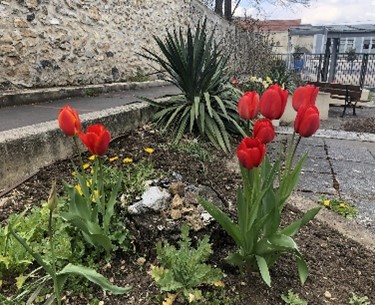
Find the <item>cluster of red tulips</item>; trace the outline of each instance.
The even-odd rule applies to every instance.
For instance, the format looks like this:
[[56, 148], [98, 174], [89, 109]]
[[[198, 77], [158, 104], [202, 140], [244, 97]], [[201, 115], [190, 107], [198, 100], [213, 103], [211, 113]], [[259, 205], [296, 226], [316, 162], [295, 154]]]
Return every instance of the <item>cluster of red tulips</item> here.
[[87, 129], [85, 134], [82, 130], [80, 119], [77, 111], [74, 109], [72, 109], [68, 104], [59, 111], [58, 117], [58, 121], [60, 129], [68, 136], [78, 136], [82, 142], [92, 154], [99, 156], [104, 155], [108, 148], [109, 143], [111, 139], [111, 136], [107, 129], [101, 124], [90, 125]]
[[[266, 144], [272, 141], [275, 136], [275, 131], [271, 120], [280, 119], [285, 110], [288, 98], [288, 91], [283, 89], [278, 84], [274, 84], [267, 89], [261, 96], [255, 91], [245, 92], [238, 103], [238, 111], [241, 118], [248, 121], [256, 118], [260, 113], [264, 118], [255, 121], [253, 129], [252, 137], [245, 137], [238, 147], [237, 152], [238, 159], [243, 166], [248, 169], [259, 166], [264, 158], [266, 151]], [[312, 85], [308, 85], [296, 89], [292, 98], [292, 106], [297, 112], [296, 118], [294, 122], [294, 131], [302, 137], [309, 137], [315, 133], [319, 127], [319, 111], [315, 105], [315, 101], [319, 90], [320, 89]]]

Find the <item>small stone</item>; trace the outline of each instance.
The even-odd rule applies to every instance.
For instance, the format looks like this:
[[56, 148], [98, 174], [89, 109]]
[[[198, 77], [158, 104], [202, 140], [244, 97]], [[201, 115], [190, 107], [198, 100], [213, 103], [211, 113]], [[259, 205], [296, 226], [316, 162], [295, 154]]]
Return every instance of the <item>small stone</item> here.
[[179, 181], [178, 182], [174, 182], [170, 184], [169, 189], [169, 191], [171, 194], [173, 196], [177, 194], [180, 196], [183, 196], [185, 189], [185, 184]]
[[324, 296], [329, 299], [333, 298], [332, 297], [331, 293], [329, 291], [325, 291]]
[[181, 218], [182, 216], [182, 214], [180, 210], [174, 209], [172, 211], [171, 209], [170, 215], [173, 220], [176, 220]]
[[140, 266], [143, 266], [145, 264], [146, 260], [144, 257], [139, 257], [136, 262], [138, 262], [136, 263]]
[[15, 18], [14, 21], [14, 27], [19, 28], [26, 28], [28, 27], [28, 23], [24, 20], [20, 18]]
[[174, 209], [179, 209], [183, 204], [183, 200], [180, 196], [179, 194], [175, 194], [170, 204], [171, 208]]
[[59, 25], [60, 23], [60, 22], [57, 18], [54, 18], [50, 19], [49, 23], [52, 25]]

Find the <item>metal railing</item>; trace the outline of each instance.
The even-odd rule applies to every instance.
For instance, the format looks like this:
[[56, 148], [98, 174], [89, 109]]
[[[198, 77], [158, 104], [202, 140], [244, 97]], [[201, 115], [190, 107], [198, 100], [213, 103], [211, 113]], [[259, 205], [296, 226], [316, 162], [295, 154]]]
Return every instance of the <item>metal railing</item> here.
[[296, 54], [276, 54], [275, 56], [285, 62], [288, 69], [299, 73], [303, 81], [327, 81], [330, 74], [333, 82], [349, 84], [359, 85], [363, 88], [375, 88], [375, 54], [355, 54], [355, 56], [349, 57], [347, 53], [338, 53], [333, 70], [333, 72], [331, 67], [332, 55], [328, 58], [327, 62], [324, 66], [324, 54]]

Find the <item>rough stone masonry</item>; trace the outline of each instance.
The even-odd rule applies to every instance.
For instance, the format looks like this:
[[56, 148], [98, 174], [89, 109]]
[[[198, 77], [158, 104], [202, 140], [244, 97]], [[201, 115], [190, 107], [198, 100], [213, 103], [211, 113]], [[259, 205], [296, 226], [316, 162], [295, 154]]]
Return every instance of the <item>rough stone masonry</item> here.
[[234, 26], [218, 16], [196, 0], [34, 0], [0, 0], [0, 90], [8, 89], [80, 85], [127, 81], [139, 71], [144, 74], [153, 72], [149, 61], [139, 55], [143, 48], [155, 50], [156, 46], [152, 35], [164, 36], [167, 29], [190, 25], [194, 28], [197, 21], [207, 17], [210, 28], [216, 27], [219, 40], [223, 38], [229, 45], [233, 44], [231, 40], [234, 32]]

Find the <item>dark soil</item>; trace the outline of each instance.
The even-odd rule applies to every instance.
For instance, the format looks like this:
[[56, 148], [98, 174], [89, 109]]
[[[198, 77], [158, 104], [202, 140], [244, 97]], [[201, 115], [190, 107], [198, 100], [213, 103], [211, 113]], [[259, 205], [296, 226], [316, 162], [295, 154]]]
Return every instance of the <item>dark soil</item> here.
[[[233, 244], [227, 236], [217, 225], [213, 224], [202, 230], [193, 234], [197, 236], [210, 235], [214, 251], [210, 261], [222, 269], [226, 275], [224, 279], [225, 287], [223, 293], [236, 304], [273, 305], [284, 304], [280, 297], [290, 289], [297, 293], [311, 305], [332, 304], [339, 305], [349, 304], [348, 300], [351, 292], [368, 296], [371, 303], [375, 303], [375, 254], [353, 240], [347, 239], [330, 227], [314, 220], [301, 230], [295, 239], [305, 257], [310, 269], [310, 275], [304, 286], [300, 284], [294, 259], [289, 255], [284, 256], [271, 270], [272, 288], [267, 287], [257, 274], [240, 274], [237, 269], [227, 265], [223, 259], [233, 248]], [[239, 174], [225, 166], [232, 159], [227, 156], [205, 145], [211, 156], [209, 160], [203, 161], [190, 154], [179, 151], [168, 142], [168, 138], [149, 128], [143, 128], [118, 138], [111, 143], [108, 156], [119, 155], [118, 165], [122, 167], [121, 160], [125, 157], [132, 157], [135, 162], [147, 157], [151, 158], [155, 169], [165, 177], [173, 177], [172, 173], [181, 174], [184, 183], [209, 186], [227, 206], [235, 203], [235, 191], [240, 180]], [[121, 286], [130, 285], [134, 287], [128, 295], [112, 296], [95, 289], [94, 296], [106, 304], [138, 304], [142, 305], [161, 304], [159, 289], [148, 274], [150, 264], [155, 263], [155, 252], [153, 247], [159, 239], [175, 239], [178, 233], [167, 229], [159, 230], [157, 224], [165, 222], [165, 214], [158, 215], [145, 215], [143, 220], [132, 218], [126, 220], [135, 237], [135, 253], [117, 253], [110, 265], [103, 261], [101, 271], [116, 284]], [[43, 169], [37, 174], [8, 194], [8, 203], [1, 207], [0, 219], [4, 222], [10, 212], [21, 211], [27, 206], [36, 204], [47, 197], [51, 182], [54, 177], [61, 179], [71, 176], [71, 161], [63, 161]], [[94, 295], [74, 294], [64, 296], [65, 304], [88, 304]], [[286, 207], [283, 222], [288, 223], [300, 216], [300, 212], [291, 207]], [[374, 128], [373, 118], [362, 122], [364, 126]], [[149, 157], [144, 151], [145, 146], [156, 149]], [[9, 278], [4, 280], [4, 292], [10, 283], [14, 280]], [[147, 262], [143, 265], [136, 261], [140, 257], [145, 258]], [[212, 287], [205, 287], [204, 290], [212, 290]], [[356, 121], [355, 128], [361, 125]]]

